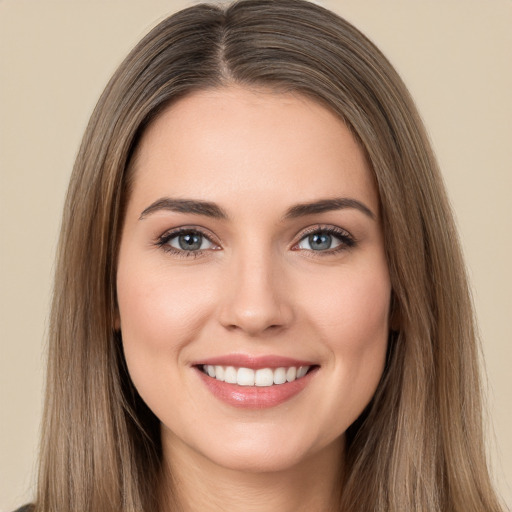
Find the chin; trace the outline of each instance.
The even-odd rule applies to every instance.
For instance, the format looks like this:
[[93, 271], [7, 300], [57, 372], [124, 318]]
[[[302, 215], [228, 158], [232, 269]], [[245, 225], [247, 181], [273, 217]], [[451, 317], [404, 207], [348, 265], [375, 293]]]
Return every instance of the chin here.
[[216, 466], [232, 471], [243, 473], [272, 473], [296, 470], [304, 464], [308, 464], [318, 455], [326, 450], [333, 450], [334, 454], [339, 446], [343, 445], [342, 437], [325, 445], [305, 434], [296, 432], [298, 436], [290, 436], [290, 431], [276, 433], [269, 432], [262, 434], [263, 426], [259, 432], [251, 432], [250, 428], [243, 436], [240, 432], [236, 435], [229, 435], [227, 439], [220, 440], [219, 435], [215, 436], [215, 442], [208, 442], [201, 446], [196, 447], [197, 452]]
[[299, 466], [303, 458], [298, 454], [282, 453], [266, 448], [255, 450], [247, 450], [241, 449], [235, 452], [218, 454], [212, 454], [209, 459], [216, 465], [235, 472], [244, 473], [273, 473], [289, 471]]

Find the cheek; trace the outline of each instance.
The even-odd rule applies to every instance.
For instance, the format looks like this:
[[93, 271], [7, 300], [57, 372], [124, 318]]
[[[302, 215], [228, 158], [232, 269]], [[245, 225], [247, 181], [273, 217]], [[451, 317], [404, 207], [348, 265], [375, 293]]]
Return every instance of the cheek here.
[[388, 322], [391, 288], [387, 271], [387, 267], [376, 265], [374, 269], [362, 271], [355, 270], [331, 275], [325, 287], [309, 286], [305, 296], [309, 297], [310, 308], [316, 319], [316, 324], [333, 350], [344, 350], [348, 353], [352, 352], [356, 355], [376, 344], [382, 344], [382, 338], [387, 339], [389, 327]]
[[201, 329], [209, 316], [208, 311], [214, 306], [213, 293], [203, 286], [204, 280], [199, 276], [193, 277], [192, 273], [174, 271], [157, 267], [149, 269], [135, 262], [126, 261], [119, 264], [117, 283], [117, 288], [120, 322], [124, 352], [130, 375], [140, 394], [150, 406], [158, 390], [166, 390], [179, 375], [183, 356], [183, 347], [187, 346]]
[[191, 336], [200, 323], [207, 309], [213, 305], [212, 294], [204, 285], [204, 279], [199, 275], [170, 269], [146, 269], [128, 263], [125, 267], [120, 265], [118, 273], [117, 288], [121, 328], [124, 338], [133, 340], [138, 343], [169, 349], [177, 345], [183, 340]]
[[332, 276], [323, 292], [317, 287], [309, 287], [308, 302], [318, 337], [330, 355], [327, 362], [327, 369], [332, 377], [332, 393], [325, 393], [324, 402], [325, 412], [334, 411], [337, 421], [346, 428], [359, 416], [371, 399], [381, 378], [384, 367], [388, 342], [389, 324], [388, 320], [391, 288], [386, 267], [377, 265], [368, 267], [365, 272], [344, 272]]

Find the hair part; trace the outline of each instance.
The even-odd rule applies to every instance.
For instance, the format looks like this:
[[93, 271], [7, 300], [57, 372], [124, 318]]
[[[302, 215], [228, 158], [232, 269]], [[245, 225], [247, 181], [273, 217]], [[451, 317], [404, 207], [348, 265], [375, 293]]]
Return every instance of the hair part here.
[[202, 4], [183, 10], [158, 24], [131, 52], [109, 82], [92, 115], [76, 161], [67, 196], [59, 246], [51, 317], [48, 371], [37, 504], [37, 512], [158, 510], [162, 499], [159, 487], [163, 469], [158, 420], [140, 398], [128, 375], [116, 322], [116, 262], [125, 207], [130, 194], [134, 154], [145, 130], [169, 104], [193, 92], [233, 84], [301, 94], [325, 105], [345, 122], [365, 152], [379, 192], [383, 230], [393, 292], [393, 318], [385, 372], [372, 402], [347, 433], [347, 456], [340, 511], [411, 511], [497, 512], [501, 510], [489, 479], [483, 443], [477, 343], [471, 301], [455, 226], [440, 174], [423, 125], [408, 91], [390, 63], [368, 39], [346, 21], [323, 8], [302, 0], [242, 0], [224, 8]]

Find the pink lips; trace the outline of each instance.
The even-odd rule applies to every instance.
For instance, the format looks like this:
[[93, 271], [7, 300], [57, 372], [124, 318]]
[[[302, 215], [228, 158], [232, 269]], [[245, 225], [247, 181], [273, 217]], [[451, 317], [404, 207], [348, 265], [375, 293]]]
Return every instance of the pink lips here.
[[[198, 375], [209, 391], [217, 398], [231, 406], [241, 408], [258, 409], [274, 407], [292, 398], [302, 391], [310, 382], [319, 367], [313, 362], [278, 356], [250, 356], [243, 354], [234, 354], [227, 356], [213, 357], [193, 363]], [[221, 381], [207, 375], [202, 371], [203, 365], [243, 367], [255, 370], [266, 368], [276, 369], [282, 367], [292, 367], [309, 366], [313, 368], [306, 375], [291, 382], [264, 387], [252, 386], [242, 386]]]

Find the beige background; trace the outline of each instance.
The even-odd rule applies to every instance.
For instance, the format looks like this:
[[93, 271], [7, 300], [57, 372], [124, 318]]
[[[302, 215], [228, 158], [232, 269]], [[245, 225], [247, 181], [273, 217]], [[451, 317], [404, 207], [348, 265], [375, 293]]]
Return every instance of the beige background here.
[[[53, 259], [64, 192], [81, 135], [93, 106], [111, 73], [134, 43], [168, 13], [193, 2], [187, 1], [0, 0], [0, 235], [1, 253], [0, 314], [0, 512], [9, 510], [31, 499], [42, 398], [44, 351]], [[474, 289], [474, 295], [481, 327], [487, 369], [490, 418], [495, 428], [488, 435], [498, 487], [510, 506], [512, 502], [512, 376], [512, 264], [512, 0], [341, 0], [318, 2], [336, 10], [369, 35], [399, 69], [417, 101], [441, 163], [460, 228]]]

